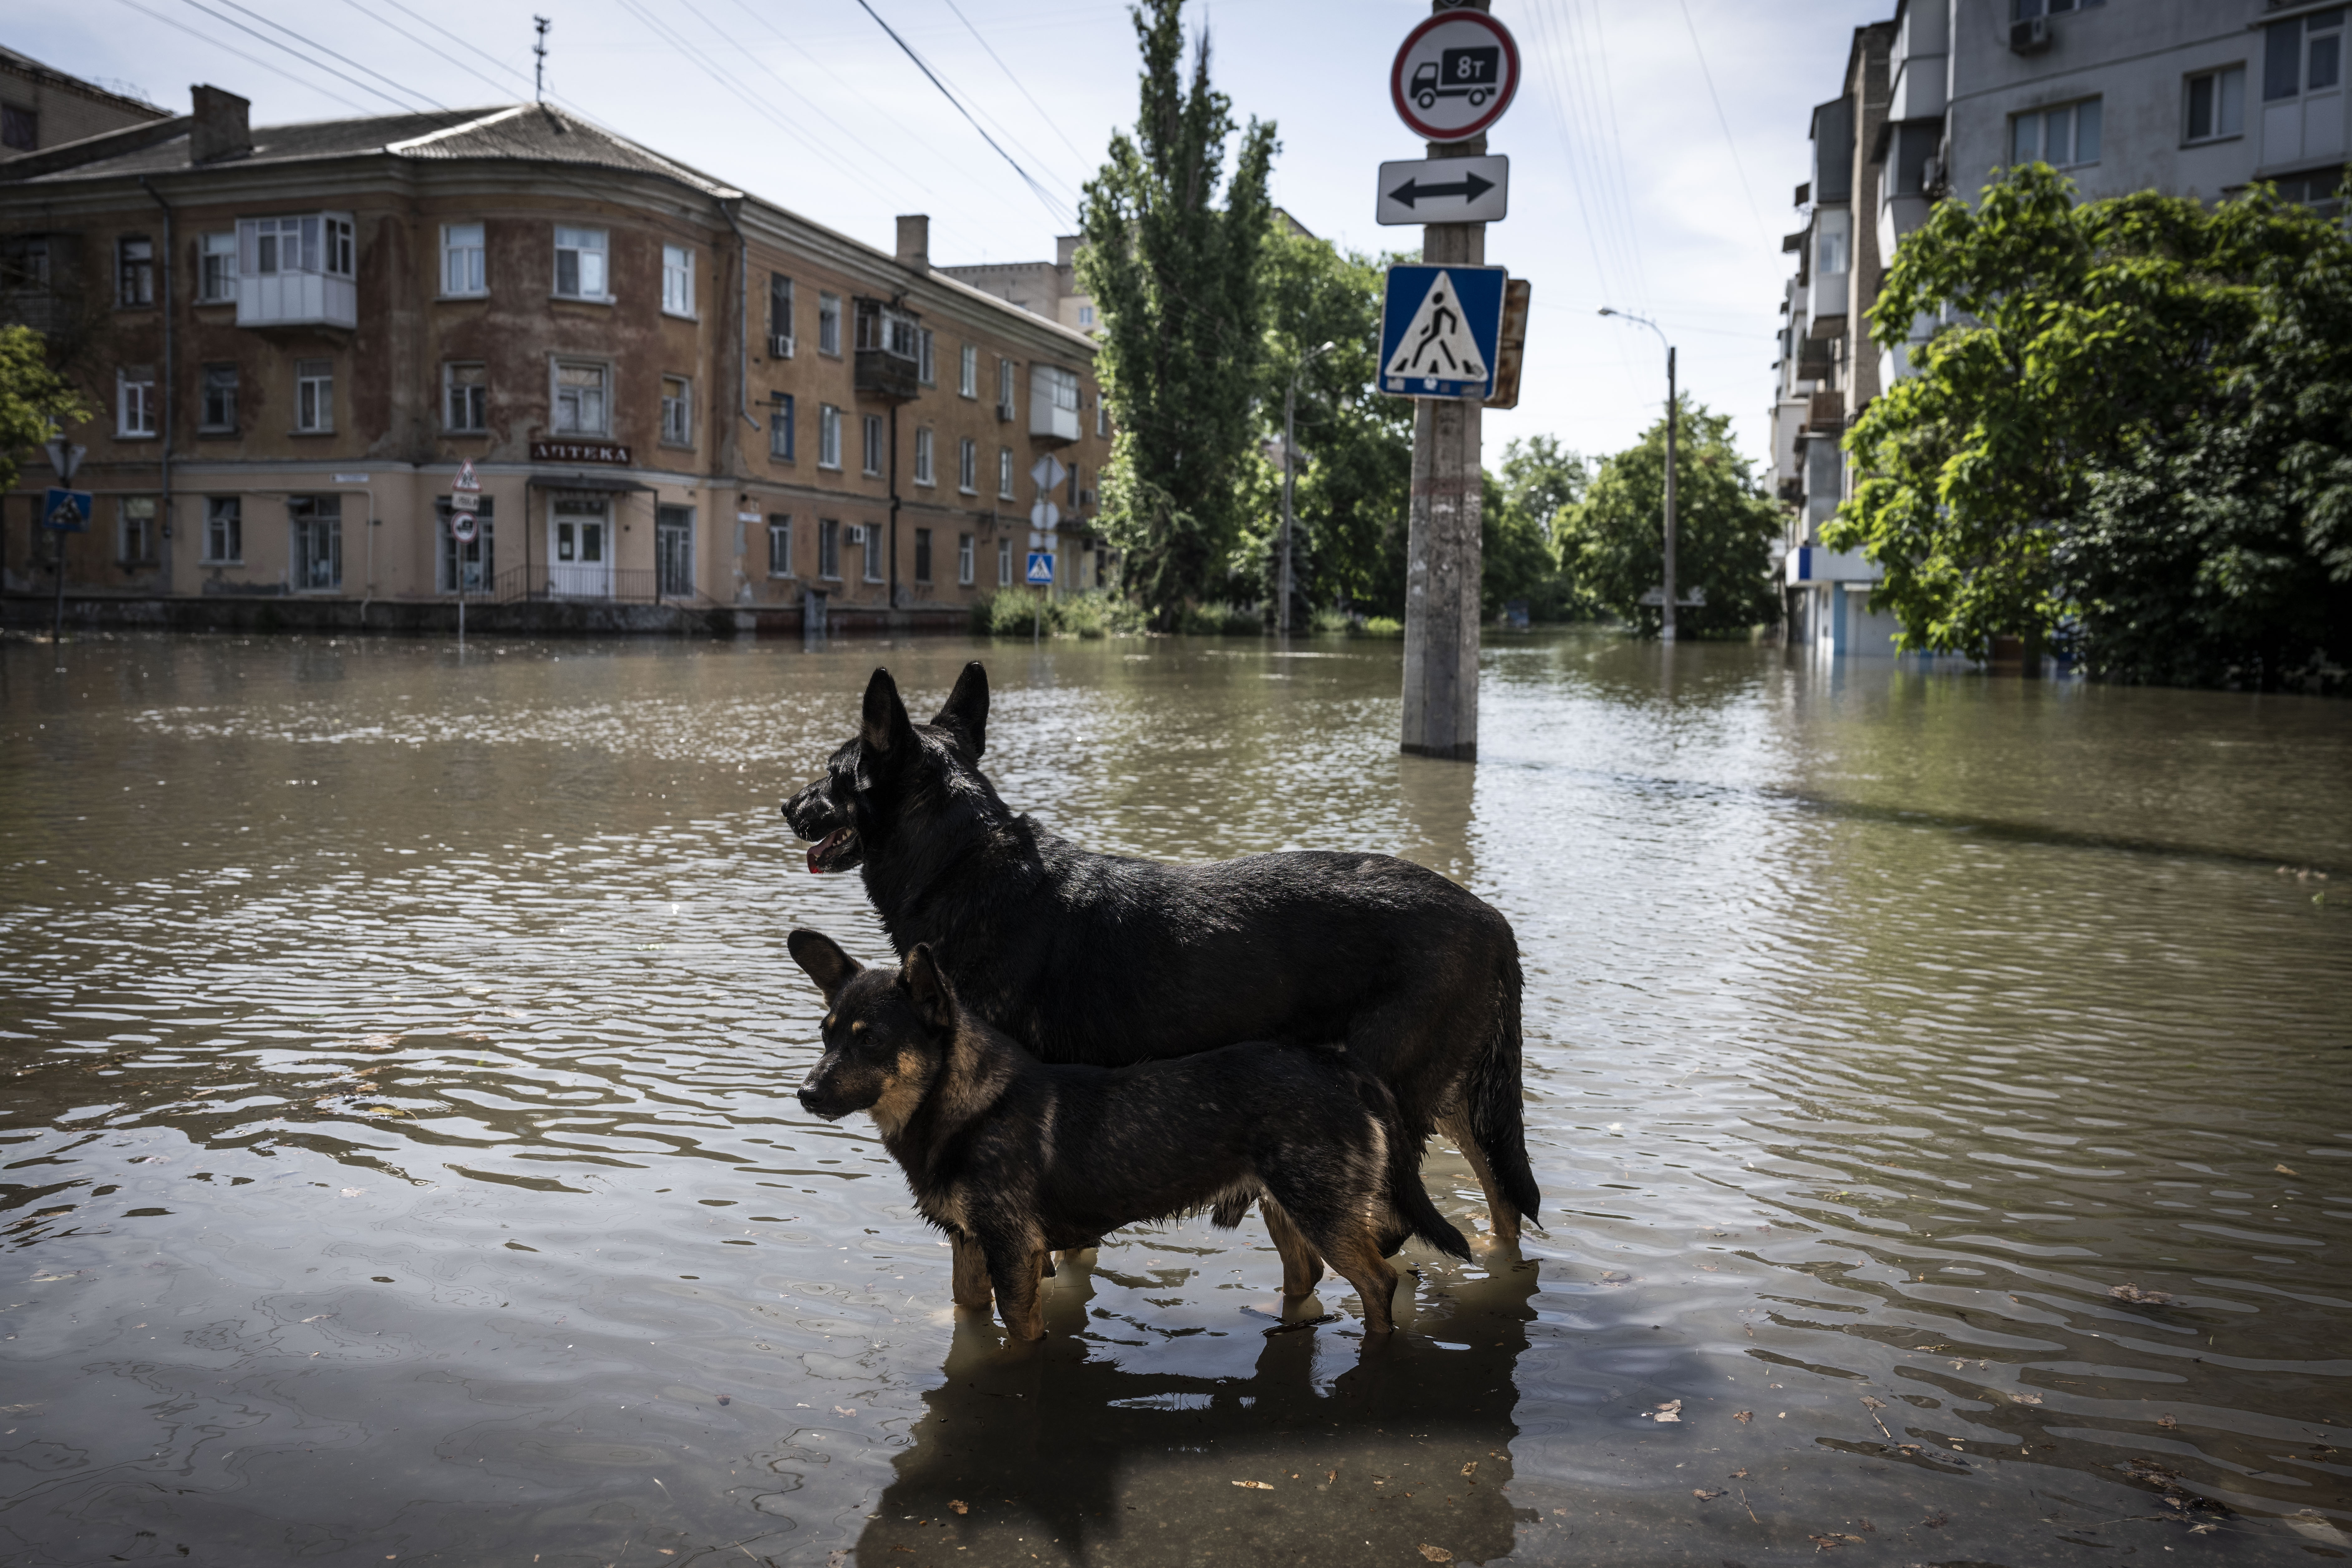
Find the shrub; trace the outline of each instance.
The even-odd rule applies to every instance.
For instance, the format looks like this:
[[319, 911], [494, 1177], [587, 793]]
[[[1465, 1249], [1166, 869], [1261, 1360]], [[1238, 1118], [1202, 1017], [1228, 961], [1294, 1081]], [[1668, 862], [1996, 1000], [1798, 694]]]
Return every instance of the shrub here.
[[1402, 622], [1394, 618], [1383, 616], [1373, 616], [1365, 621], [1360, 627], [1360, 635], [1370, 637], [1402, 637], [1404, 629]]
[[1185, 634], [1209, 636], [1257, 636], [1264, 630], [1263, 619], [1257, 608], [1239, 606], [1220, 601], [1209, 601], [1186, 606], [1181, 616], [1178, 629]]
[[1096, 591], [1051, 601], [1033, 592], [1016, 589], [995, 594], [972, 605], [972, 625], [975, 634], [1000, 637], [1073, 636], [1087, 639], [1140, 635], [1144, 628], [1145, 612], [1138, 605]]

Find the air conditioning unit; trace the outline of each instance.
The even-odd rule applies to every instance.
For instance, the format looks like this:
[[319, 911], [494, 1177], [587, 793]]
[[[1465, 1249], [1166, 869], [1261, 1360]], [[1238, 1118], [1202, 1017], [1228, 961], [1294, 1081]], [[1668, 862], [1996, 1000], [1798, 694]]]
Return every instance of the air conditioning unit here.
[[2047, 16], [2013, 21], [2010, 33], [2010, 48], [2021, 55], [2043, 52], [2050, 47], [2051, 37]]
[[1943, 164], [1940, 159], [1931, 157], [1923, 162], [1921, 174], [1922, 193], [1934, 194], [1941, 191], [1946, 184]]
[[1008, 402], [997, 405], [996, 414], [1000, 422], [1012, 422], [1015, 417], [1015, 410], [1013, 405]]
[[845, 528], [845, 542], [852, 546], [862, 547], [866, 544], [866, 530], [864, 526], [853, 524]]
[[795, 340], [791, 334], [772, 334], [769, 350], [770, 357], [775, 359], [790, 359], [794, 356]]

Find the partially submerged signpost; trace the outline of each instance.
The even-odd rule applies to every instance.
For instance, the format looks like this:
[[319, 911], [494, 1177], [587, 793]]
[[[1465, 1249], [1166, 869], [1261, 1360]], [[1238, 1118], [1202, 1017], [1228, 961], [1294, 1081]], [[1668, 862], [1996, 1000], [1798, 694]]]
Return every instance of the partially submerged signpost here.
[[[1383, 163], [1376, 211], [1378, 222], [1425, 224], [1421, 265], [1392, 268], [1388, 280], [1379, 386], [1388, 394], [1416, 398], [1407, 572], [1402, 749], [1410, 753], [1475, 762], [1477, 749], [1477, 662], [1480, 649], [1482, 408], [1490, 399], [1506, 407], [1517, 402], [1517, 343], [1510, 345], [1510, 385], [1497, 387], [1507, 282], [1501, 268], [1485, 266], [1485, 226], [1507, 211], [1507, 159], [1487, 155], [1485, 132], [1508, 107], [1522, 73], [1515, 40], [1486, 11], [1487, 0], [1433, 0], [1433, 15], [1409, 33], [1393, 61], [1390, 86], [1394, 108], [1409, 128], [1426, 140], [1429, 158], [1419, 163]], [[1524, 289], [1514, 300], [1519, 338], [1524, 337]]]
[[458, 599], [457, 632], [459, 647], [462, 653], [466, 632], [467, 554], [478, 538], [478, 509], [481, 486], [470, 459], [465, 459], [452, 483], [450, 531], [455, 546], [453, 552], [453, 574]]
[[45, 491], [41, 525], [57, 536], [54, 540], [56, 588], [52, 650], [62, 649], [65, 594], [65, 532], [88, 532], [93, 508], [92, 494], [69, 489], [87, 449], [58, 437], [46, 443], [45, 451], [58, 483]]

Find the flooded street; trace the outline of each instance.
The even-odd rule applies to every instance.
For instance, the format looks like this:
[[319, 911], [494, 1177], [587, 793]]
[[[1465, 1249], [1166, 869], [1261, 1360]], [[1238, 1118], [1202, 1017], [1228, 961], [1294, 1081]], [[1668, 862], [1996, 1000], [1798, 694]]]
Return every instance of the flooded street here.
[[[126, 639], [0, 647], [0, 1559], [9, 1563], [1018, 1564], [1577, 1563], [2271, 1563], [2352, 1556], [2352, 704], [1806, 665], [1774, 650], [1538, 633], [1488, 648], [1476, 768], [1397, 755], [1397, 643], [1253, 640], [752, 645]], [[949, 1259], [863, 1116], [826, 1125], [793, 1103], [822, 1007], [782, 938], [815, 924], [870, 961], [887, 951], [856, 877], [813, 879], [776, 808], [848, 733], [869, 670], [887, 662], [921, 717], [975, 656], [995, 684], [986, 764], [1005, 800], [1090, 847], [1192, 859], [1294, 847], [1392, 850], [1461, 880], [1512, 920], [1525, 958], [1528, 1142], [1546, 1205], [1523, 1249], [1464, 1265], [1409, 1245], [1396, 1337], [1367, 1349], [1343, 1284], [1281, 1323], [1280, 1264], [1259, 1218], [1123, 1231], [1055, 1279], [1035, 1350], [949, 1306]], [[1465, 1233], [1482, 1217], [1467, 1165], [1435, 1148], [1425, 1180]]]

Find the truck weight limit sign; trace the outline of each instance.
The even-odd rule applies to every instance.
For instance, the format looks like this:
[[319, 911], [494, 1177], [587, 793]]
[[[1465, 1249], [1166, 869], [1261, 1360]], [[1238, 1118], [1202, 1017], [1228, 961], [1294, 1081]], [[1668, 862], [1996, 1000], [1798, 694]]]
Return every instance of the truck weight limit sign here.
[[1429, 142], [1456, 142], [1482, 134], [1507, 109], [1518, 83], [1521, 64], [1514, 38], [1503, 25], [1483, 12], [1465, 10], [1433, 16], [1412, 30], [1398, 51], [1391, 71], [1391, 95], [1396, 110], [1407, 126]]

